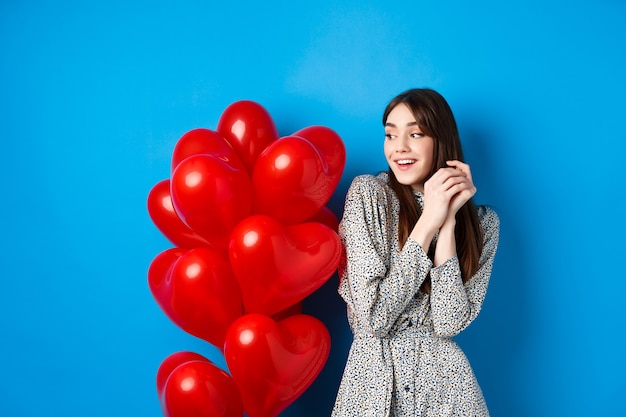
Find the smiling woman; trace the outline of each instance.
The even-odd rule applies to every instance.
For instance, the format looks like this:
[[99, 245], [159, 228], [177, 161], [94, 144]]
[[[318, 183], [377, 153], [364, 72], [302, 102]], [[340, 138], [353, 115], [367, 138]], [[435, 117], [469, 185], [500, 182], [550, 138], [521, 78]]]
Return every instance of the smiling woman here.
[[466, 328], [477, 316], [484, 300], [499, 239], [499, 219], [494, 211], [485, 206], [475, 207], [471, 200], [476, 191], [468, 165], [462, 162], [461, 146], [453, 115], [445, 99], [434, 90], [414, 89], [399, 95], [389, 103], [383, 117], [386, 135], [384, 150], [389, 166], [389, 173], [357, 176], [349, 189], [339, 230], [345, 250], [345, 258], [339, 271], [341, 278], [339, 292], [347, 304], [348, 318], [354, 337], [333, 412], [334, 417], [363, 416], [407, 416], [423, 415], [488, 416], [489, 412], [479, 385], [467, 358], [452, 338]]

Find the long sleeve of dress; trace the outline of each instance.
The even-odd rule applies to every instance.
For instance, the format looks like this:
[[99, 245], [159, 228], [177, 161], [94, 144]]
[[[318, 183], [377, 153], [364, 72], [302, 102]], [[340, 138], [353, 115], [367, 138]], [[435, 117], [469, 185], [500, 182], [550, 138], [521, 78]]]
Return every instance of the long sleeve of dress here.
[[494, 211], [486, 207], [479, 207], [479, 214], [484, 235], [484, 245], [479, 261], [479, 270], [464, 284], [461, 277], [461, 272], [457, 255], [443, 264], [431, 270], [431, 315], [435, 333], [444, 337], [453, 337], [462, 331], [476, 318], [480, 311], [485, 297], [491, 273], [499, 238], [499, 218]]
[[432, 267], [432, 263], [422, 248], [413, 240], [408, 241], [393, 261], [390, 255], [393, 243], [397, 241], [397, 237], [391, 235], [391, 216], [388, 192], [373, 176], [361, 176], [354, 180], [347, 193], [344, 213], [340, 228], [340, 233], [345, 250], [345, 257], [340, 268], [341, 282], [339, 291], [348, 305], [353, 331], [373, 334], [383, 338], [390, 330], [399, 316], [418, 291]]

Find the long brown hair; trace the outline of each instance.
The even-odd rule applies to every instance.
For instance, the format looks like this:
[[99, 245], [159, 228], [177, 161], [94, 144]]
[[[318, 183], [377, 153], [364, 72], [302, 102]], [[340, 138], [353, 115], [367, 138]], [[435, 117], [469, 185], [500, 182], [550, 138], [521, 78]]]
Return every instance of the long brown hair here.
[[[415, 117], [419, 127], [425, 135], [432, 137], [434, 142], [432, 170], [428, 177], [432, 176], [440, 168], [447, 167], [446, 161], [453, 160], [464, 161], [461, 145], [456, 122], [452, 112], [446, 100], [437, 92], [431, 89], [410, 89], [400, 94], [390, 101], [383, 114], [383, 126], [391, 110], [403, 102], [412, 112]], [[457, 213], [456, 217], [455, 238], [463, 282], [469, 280], [478, 269], [479, 260], [483, 245], [483, 233], [478, 216], [476, 207], [471, 198]], [[398, 237], [401, 247], [405, 244], [410, 232], [423, 212], [415, 197], [411, 186], [400, 184], [390, 168], [388, 172], [391, 187], [396, 194], [400, 204]], [[430, 293], [431, 283], [429, 277], [421, 287], [422, 292]], [[424, 249], [428, 251], [430, 257], [433, 258], [434, 247]]]

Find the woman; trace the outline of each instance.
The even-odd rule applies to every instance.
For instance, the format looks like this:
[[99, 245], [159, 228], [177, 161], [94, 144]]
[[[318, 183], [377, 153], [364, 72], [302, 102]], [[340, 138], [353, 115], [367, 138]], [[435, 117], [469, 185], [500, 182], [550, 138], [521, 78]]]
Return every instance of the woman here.
[[348, 319], [354, 337], [332, 415], [336, 417], [475, 416], [489, 416], [482, 392], [466, 357], [452, 338], [468, 326], [478, 315], [486, 293], [499, 236], [499, 217], [487, 206], [475, 206], [471, 200], [476, 191], [469, 166], [464, 163], [457, 127], [450, 107], [441, 95], [431, 89], [412, 89], [399, 95], [388, 104], [383, 116], [385, 131], [384, 151], [389, 167], [388, 173], [356, 176], [348, 191], [339, 232], [346, 251], [340, 270], [339, 293], [347, 304]]

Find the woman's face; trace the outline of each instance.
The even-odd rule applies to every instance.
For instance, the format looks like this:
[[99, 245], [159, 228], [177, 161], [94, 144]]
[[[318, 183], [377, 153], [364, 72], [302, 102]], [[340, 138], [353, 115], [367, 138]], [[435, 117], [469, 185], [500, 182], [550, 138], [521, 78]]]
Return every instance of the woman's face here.
[[424, 135], [418, 126], [414, 115], [406, 104], [401, 103], [392, 109], [387, 118], [385, 125], [385, 133], [384, 152], [390, 167], [400, 184], [409, 185], [415, 190], [423, 191], [423, 185], [431, 171], [433, 163], [433, 153], [434, 141], [432, 137]]

